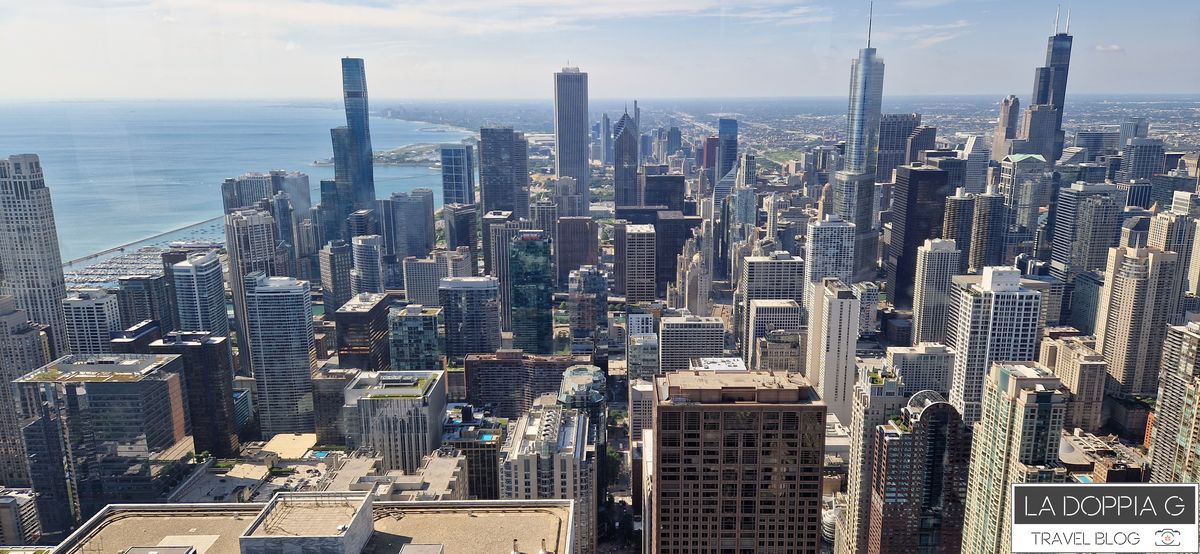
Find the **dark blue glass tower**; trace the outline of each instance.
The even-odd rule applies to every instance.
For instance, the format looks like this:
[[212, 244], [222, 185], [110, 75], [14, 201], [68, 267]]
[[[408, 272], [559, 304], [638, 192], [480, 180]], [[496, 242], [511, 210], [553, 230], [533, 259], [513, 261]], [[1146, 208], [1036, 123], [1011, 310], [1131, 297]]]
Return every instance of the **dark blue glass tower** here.
[[[373, 152], [370, 139], [368, 98], [363, 60], [358, 58], [342, 58], [343, 93], [347, 125], [331, 129], [337, 191], [336, 198], [322, 198], [322, 208], [326, 213], [325, 220], [344, 222], [345, 218], [355, 210], [372, 208], [375, 198], [373, 171]], [[347, 239], [344, 225], [339, 224], [336, 229], [326, 228], [326, 241], [335, 238]], [[327, 199], [336, 201], [327, 204]]]

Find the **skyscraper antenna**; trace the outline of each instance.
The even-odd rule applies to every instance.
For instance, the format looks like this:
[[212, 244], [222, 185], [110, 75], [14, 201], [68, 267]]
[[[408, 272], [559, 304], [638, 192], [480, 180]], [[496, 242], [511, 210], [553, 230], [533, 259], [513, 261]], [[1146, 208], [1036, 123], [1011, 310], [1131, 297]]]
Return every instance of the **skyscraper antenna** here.
[[1071, 7], [1069, 6], [1068, 10], [1068, 14], [1066, 19], [1066, 23], [1065, 27], [1064, 34], [1069, 34], [1070, 21], [1071, 17]]
[[1061, 6], [1060, 4], [1056, 6], [1056, 14], [1054, 26], [1054, 34], [1058, 34], [1059, 24], [1059, 19]]
[[871, 48], [871, 38], [873, 22], [873, 0], [869, 4], [869, 16], [868, 33], [867, 48]]

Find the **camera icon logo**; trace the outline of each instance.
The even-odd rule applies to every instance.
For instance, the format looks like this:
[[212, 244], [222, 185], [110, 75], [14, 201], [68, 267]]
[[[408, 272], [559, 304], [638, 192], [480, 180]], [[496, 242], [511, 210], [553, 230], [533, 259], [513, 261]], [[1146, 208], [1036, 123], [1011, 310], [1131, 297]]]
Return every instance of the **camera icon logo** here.
[[1179, 540], [1180, 531], [1173, 529], [1162, 529], [1155, 532], [1156, 546], [1178, 546], [1181, 544]]

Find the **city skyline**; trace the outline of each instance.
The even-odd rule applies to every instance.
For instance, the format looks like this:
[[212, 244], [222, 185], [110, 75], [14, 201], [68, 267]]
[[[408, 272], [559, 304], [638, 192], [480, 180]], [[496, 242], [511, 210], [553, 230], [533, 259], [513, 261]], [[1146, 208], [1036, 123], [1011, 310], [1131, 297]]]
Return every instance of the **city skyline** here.
[[[14, 58], [12, 72], [30, 77], [0, 93], [2, 100], [129, 98], [217, 99], [226, 98], [333, 98], [338, 91], [329, 80], [311, 78], [312, 72], [344, 55], [366, 57], [377, 70], [371, 75], [377, 99], [473, 99], [519, 99], [547, 97], [550, 70], [574, 64], [592, 75], [592, 98], [616, 98], [634, 94], [644, 98], [843, 96], [846, 64], [867, 41], [867, 2], [836, 6], [832, 3], [755, 0], [734, 10], [715, 0], [645, 4], [624, 1], [555, 3], [536, 0], [441, 7], [429, 2], [390, 8], [386, 5], [278, 0], [248, 6], [225, 1], [192, 5], [172, 0], [124, 0], [83, 6], [62, 0], [23, 7], [0, 19], [0, 45], [12, 51], [34, 50], [40, 56]], [[1049, 3], [1027, 1], [1008, 4], [965, 0], [902, 0], [876, 5], [872, 45], [888, 58], [891, 70], [885, 96], [930, 93], [921, 69], [936, 65], [955, 80], [939, 83], [939, 94], [1015, 94], [1025, 99], [1030, 65], [1040, 58], [1040, 39], [1053, 30], [1054, 16]], [[1132, 94], [1148, 92], [1186, 94], [1200, 89], [1200, 78], [1191, 72], [1163, 70], [1185, 41], [1200, 42], [1189, 30], [1200, 17], [1200, 10], [1180, 1], [1169, 7], [1180, 17], [1160, 18], [1151, 10], [1121, 10], [1122, 18], [1107, 17], [1122, 4], [1108, 0], [1073, 7], [1071, 22], [1077, 41], [1071, 93]], [[728, 66], [729, 79], [713, 80], [687, 68], [699, 52], [710, 54], [695, 67]], [[48, 18], [53, 11], [57, 33], [40, 33], [20, 22]], [[679, 69], [663, 79], [663, 60], [678, 60]], [[120, 18], [121, 26], [95, 25], [106, 17]], [[805, 71], [778, 71], [802, 61]], [[619, 51], [604, 46], [619, 42], [630, 46]], [[751, 78], [757, 85], [752, 93], [742, 84]], [[1062, 28], [1071, 5], [1062, 6]], [[1129, 29], [1156, 29], [1130, 36]]]

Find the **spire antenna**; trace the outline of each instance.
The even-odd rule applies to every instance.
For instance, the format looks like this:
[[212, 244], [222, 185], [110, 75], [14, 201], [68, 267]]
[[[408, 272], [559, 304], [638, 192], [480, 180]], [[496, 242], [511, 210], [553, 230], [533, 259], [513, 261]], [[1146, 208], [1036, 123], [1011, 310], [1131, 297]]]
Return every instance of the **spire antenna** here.
[[1059, 27], [1059, 19], [1061, 6], [1060, 4], [1056, 6], [1056, 14], [1054, 26], [1054, 33], [1057, 34]]
[[1069, 35], [1069, 31], [1071, 16], [1071, 8], [1069, 5], [1068, 11], [1064, 33]]
[[869, 22], [868, 27], [867, 48], [871, 48], [871, 38], [873, 23], [873, 0], [869, 4]]

